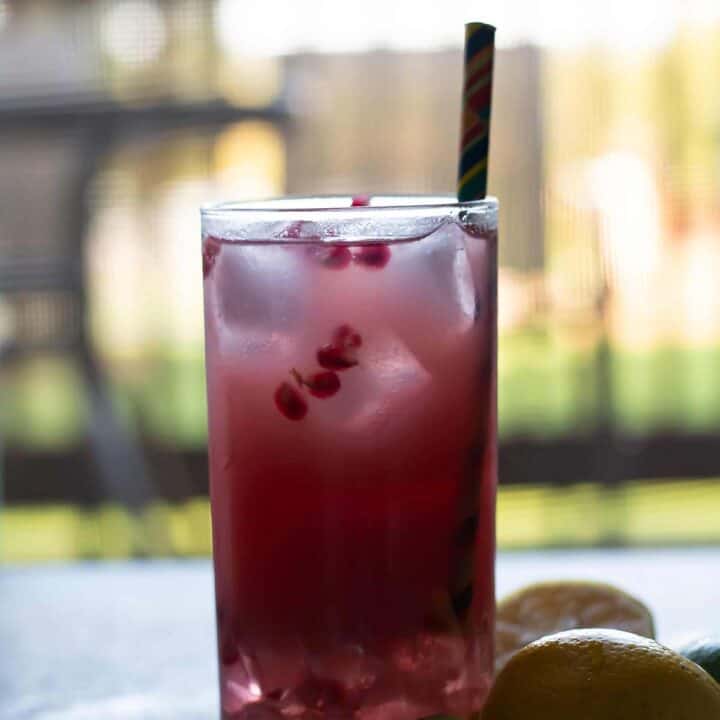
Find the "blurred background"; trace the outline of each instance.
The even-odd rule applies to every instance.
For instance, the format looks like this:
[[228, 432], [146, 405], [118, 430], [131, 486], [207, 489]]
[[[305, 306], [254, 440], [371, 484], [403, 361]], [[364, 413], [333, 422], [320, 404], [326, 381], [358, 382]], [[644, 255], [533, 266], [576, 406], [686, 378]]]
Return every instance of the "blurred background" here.
[[488, 0], [477, 6], [463, 0], [344, 3], [328, 0], [0, 0], [0, 562], [160, 555], [206, 555], [210, 552], [198, 206], [203, 202], [296, 193], [454, 192], [459, 123], [462, 25], [476, 14], [498, 26], [489, 191], [501, 199], [500, 340], [501, 479], [498, 538], [501, 548], [720, 543], [720, 83], [720, 5], [714, 0], [618, 2]]

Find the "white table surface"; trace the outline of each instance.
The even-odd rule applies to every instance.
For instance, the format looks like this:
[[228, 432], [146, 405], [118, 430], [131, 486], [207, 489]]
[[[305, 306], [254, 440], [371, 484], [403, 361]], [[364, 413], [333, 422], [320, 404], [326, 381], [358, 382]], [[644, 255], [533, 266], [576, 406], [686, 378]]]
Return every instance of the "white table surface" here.
[[[93, 563], [0, 568], [0, 720], [214, 720], [219, 717], [217, 706], [211, 568], [208, 561], [146, 561], [125, 563]], [[672, 646], [708, 632], [720, 632], [720, 548], [677, 550], [616, 550], [501, 553], [498, 558], [497, 581], [499, 597], [533, 581], [555, 578], [595, 579], [613, 583], [643, 599], [654, 611], [660, 640]]]

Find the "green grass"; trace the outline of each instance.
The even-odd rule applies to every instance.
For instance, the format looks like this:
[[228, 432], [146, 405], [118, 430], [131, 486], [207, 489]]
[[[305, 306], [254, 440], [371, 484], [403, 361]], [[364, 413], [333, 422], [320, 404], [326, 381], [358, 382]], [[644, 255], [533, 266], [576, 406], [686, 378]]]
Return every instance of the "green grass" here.
[[499, 400], [499, 429], [501, 437], [516, 434], [543, 436], [560, 435], [572, 428], [574, 432], [589, 431], [598, 413], [598, 398], [594, 380], [596, 369], [596, 357], [593, 351], [575, 349], [544, 330], [527, 328], [524, 332], [503, 336], [500, 341], [498, 382]]
[[41, 357], [25, 362], [11, 373], [6, 370], [0, 380], [3, 387], [2, 403], [0, 403], [0, 435], [8, 445], [19, 443], [29, 447], [55, 448], [74, 442], [81, 433], [86, 423], [87, 409], [79, 375], [72, 363], [57, 357]]
[[546, 436], [590, 432], [600, 417], [606, 414], [619, 430], [639, 434], [661, 429], [672, 429], [684, 432], [711, 432], [720, 428], [720, 347], [698, 348], [661, 347], [641, 352], [610, 347], [607, 364], [608, 386], [600, 384], [602, 370], [600, 347], [580, 349], [546, 331], [527, 330], [501, 339], [499, 366], [499, 420], [501, 436], [523, 435]]
[[178, 505], [163, 503], [152, 504], [136, 514], [116, 505], [106, 504], [93, 511], [69, 506], [10, 506], [0, 511], [0, 562], [24, 563], [29, 562], [76, 559], [112, 559], [142, 556], [207, 556], [211, 550], [211, 540], [209, 506], [206, 498], [195, 498]]
[[617, 421], [621, 428], [636, 432], [658, 427], [681, 428], [689, 432], [713, 430], [720, 427], [720, 347], [691, 349], [665, 348], [643, 353], [620, 352], [613, 354], [612, 373], [614, 381], [614, 404]]
[[[501, 337], [499, 365], [499, 420], [501, 437], [524, 435], [544, 437], [589, 433], [606, 414], [619, 430], [640, 434], [669, 428], [682, 432], [712, 432], [720, 429], [720, 348], [659, 348], [641, 353], [611, 347], [607, 363], [608, 387], [599, 382], [602, 372], [599, 346], [581, 348], [547, 328], [531, 328]], [[197, 448], [206, 442], [206, 420], [203, 354], [198, 350], [187, 352], [157, 351], [132, 371], [119, 371], [114, 376], [113, 398], [122, 416], [139, 431], [154, 441]], [[62, 447], [80, 440], [87, 420], [87, 404], [77, 371], [64, 360], [45, 357], [26, 364], [3, 379], [6, 390], [0, 410], [0, 431], [8, 445], [19, 444], [31, 447]]]
[[[590, 433], [606, 412], [621, 432], [646, 433], [666, 429], [682, 432], [717, 432], [720, 427], [720, 348], [660, 348], [642, 353], [613, 348], [608, 352], [605, 371], [610, 380], [608, 393], [599, 382], [602, 356], [598, 345], [576, 343], [544, 327], [531, 327], [501, 338], [499, 368], [500, 436], [527, 435], [543, 437]], [[720, 526], [715, 517], [720, 501], [720, 481], [635, 482], [611, 491], [588, 483], [561, 489], [543, 485], [502, 488], [498, 505], [498, 539], [501, 548], [513, 548], [607, 544], [720, 543]], [[7, 562], [153, 555], [172, 556], [205, 555], [211, 551], [208, 502], [202, 498], [175, 505], [157, 504], [133, 515], [114, 505], [88, 511], [66, 506], [40, 507], [6, 507], [0, 510], [0, 560]], [[182, 447], [201, 447], [207, 442], [203, 358], [199, 349], [188, 352], [161, 351], [114, 376], [113, 398], [122, 417], [151, 440]], [[81, 439], [87, 420], [86, 402], [77, 372], [64, 360], [42, 357], [3, 374], [3, 401], [0, 405], [0, 434], [5, 444], [44, 448], [69, 446]]]
[[587, 483], [561, 488], [542, 486], [511, 487], [500, 489], [497, 508], [498, 544], [503, 549], [522, 549], [553, 546], [640, 545], [704, 544], [720, 543], [720, 525], [717, 521], [717, 508], [720, 504], [720, 482], [716, 479], [703, 480], [679, 480], [668, 482], [637, 481], [613, 489]]
[[[561, 489], [542, 485], [501, 488], [498, 496], [497, 529], [498, 544], [501, 549], [530, 549], [546, 547], [589, 547], [599, 545], [651, 545], [720, 543], [720, 526], [717, 522], [717, 509], [720, 505], [720, 481], [713, 479], [704, 481], [635, 482], [611, 491], [588, 483]], [[92, 511], [65, 506], [25, 507], [7, 507], [0, 511], [0, 563], [26, 563], [75, 559], [104, 559], [153, 556], [168, 557], [208, 556], [211, 550], [210, 512], [207, 498], [195, 498], [180, 504], [156, 503], [133, 515], [119, 506], [107, 505]]]

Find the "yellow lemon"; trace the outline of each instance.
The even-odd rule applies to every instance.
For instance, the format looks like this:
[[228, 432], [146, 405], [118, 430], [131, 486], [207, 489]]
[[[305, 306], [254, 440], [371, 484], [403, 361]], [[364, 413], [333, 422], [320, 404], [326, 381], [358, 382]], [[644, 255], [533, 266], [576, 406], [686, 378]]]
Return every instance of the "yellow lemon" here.
[[631, 633], [604, 629], [584, 629], [558, 633], [533, 642], [516, 653], [498, 675], [482, 714], [482, 720], [720, 720], [720, 686], [697, 665], [654, 641]]
[[500, 602], [497, 609], [496, 624], [496, 671], [500, 670], [512, 655], [519, 649], [541, 637], [561, 631], [580, 628], [606, 628], [622, 630], [653, 638], [654, 628], [651, 613], [643, 603], [611, 585], [580, 581], [554, 581], [531, 585], [514, 593]]

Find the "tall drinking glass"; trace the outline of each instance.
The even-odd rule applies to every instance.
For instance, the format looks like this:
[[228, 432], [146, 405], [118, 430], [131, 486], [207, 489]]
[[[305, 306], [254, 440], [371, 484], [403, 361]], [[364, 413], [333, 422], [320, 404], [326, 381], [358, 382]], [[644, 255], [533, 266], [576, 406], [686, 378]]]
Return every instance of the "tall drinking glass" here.
[[221, 204], [202, 211], [211, 498], [222, 717], [267, 720], [356, 717], [360, 720], [416, 720], [439, 712], [462, 716], [481, 708], [489, 686], [493, 661], [494, 591], [494, 500], [496, 480], [496, 278], [497, 202], [491, 199], [467, 203], [426, 197], [376, 198], [352, 208], [350, 198], [291, 199], [252, 204]]

